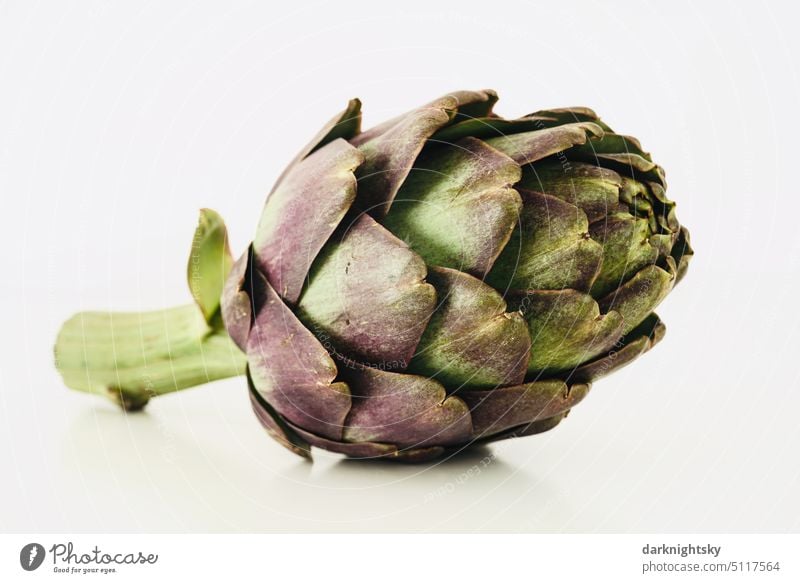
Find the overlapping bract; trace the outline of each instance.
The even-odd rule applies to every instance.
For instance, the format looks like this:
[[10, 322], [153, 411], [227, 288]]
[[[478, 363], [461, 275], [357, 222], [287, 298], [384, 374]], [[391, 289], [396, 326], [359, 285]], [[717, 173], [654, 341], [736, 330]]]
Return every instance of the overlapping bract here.
[[653, 310], [685, 273], [691, 254], [687, 231], [677, 222], [673, 202], [666, 198], [664, 174], [635, 139], [614, 133], [586, 107], [543, 111], [515, 120], [504, 120], [491, 111], [498, 97], [491, 91], [454, 93], [361, 133], [359, 101], [354, 100], [317, 135], [282, 175], [267, 201], [251, 248], [234, 266], [223, 293], [222, 312], [228, 332], [247, 357], [251, 401], [259, 419], [274, 437], [300, 455], [308, 456], [312, 445], [354, 457], [384, 457], [412, 461], [428, 460], [470, 444], [542, 432], [555, 426], [587, 393], [591, 382], [634, 359], [661, 339], [665, 329]]

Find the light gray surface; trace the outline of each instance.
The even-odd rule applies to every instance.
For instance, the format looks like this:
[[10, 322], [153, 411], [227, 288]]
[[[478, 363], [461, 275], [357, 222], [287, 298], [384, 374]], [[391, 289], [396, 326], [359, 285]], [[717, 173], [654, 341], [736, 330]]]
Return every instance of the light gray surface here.
[[[307, 8], [266, 9], [242, 3], [225, 13], [197, 7], [129, 4], [127, 9], [96, 2], [40, 5], [19, 2], [0, 5], [0, 174], [3, 331], [0, 342], [0, 526], [3, 531], [460, 530], [565, 531], [800, 531], [800, 414], [798, 285], [800, 281], [797, 186], [798, 84], [793, 9], [753, 2], [743, 8], [676, 3], [589, 3], [577, 14], [575, 5], [405, 3], [394, 8], [316, 3]], [[246, 245], [271, 182], [306, 139], [353, 95], [364, 99], [367, 126], [453, 89], [493, 87], [502, 94], [498, 112], [511, 116], [551, 106], [591, 105], [616, 129], [637, 135], [665, 168], [681, 219], [691, 229], [697, 255], [686, 279], [659, 310], [669, 329], [663, 344], [632, 366], [603, 381], [558, 429], [542, 436], [509, 442], [447, 464], [416, 467], [341, 462], [321, 452], [313, 466], [297, 460], [268, 439], [249, 410], [244, 383], [236, 379], [156, 400], [144, 414], [125, 416], [102, 401], [66, 390], [51, 365], [51, 345], [60, 322], [78, 309], [148, 309], [185, 302], [184, 264], [198, 207], [215, 207], [227, 220], [237, 252]]]

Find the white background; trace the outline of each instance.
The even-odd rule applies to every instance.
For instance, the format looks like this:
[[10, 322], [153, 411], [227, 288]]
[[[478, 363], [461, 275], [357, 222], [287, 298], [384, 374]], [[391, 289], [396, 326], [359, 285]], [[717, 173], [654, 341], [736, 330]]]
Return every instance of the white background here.
[[[790, 3], [594, 2], [376, 2], [230, 3], [213, 7], [196, 3], [18, 2], [0, 4], [0, 253], [3, 269], [0, 278], [0, 529], [7, 531], [539, 531], [543, 532], [746, 531], [800, 531], [800, 354], [798, 138], [798, 17]], [[319, 451], [313, 465], [298, 460], [269, 439], [251, 412], [243, 380], [234, 379], [154, 400], [145, 413], [126, 416], [107, 402], [65, 389], [52, 365], [52, 343], [61, 321], [82, 308], [142, 310], [187, 302], [185, 267], [198, 207], [213, 207], [226, 218], [237, 255], [249, 241], [270, 183], [319, 126], [355, 95], [363, 99], [367, 126], [455, 89], [498, 89], [498, 112], [509, 117], [555, 106], [590, 105], [616, 130], [637, 135], [665, 169], [681, 220], [690, 228], [697, 254], [686, 279], [658, 310], [669, 330], [662, 344], [634, 365], [596, 384], [590, 396], [554, 432], [504, 443], [451, 463], [414, 467], [345, 462]]]

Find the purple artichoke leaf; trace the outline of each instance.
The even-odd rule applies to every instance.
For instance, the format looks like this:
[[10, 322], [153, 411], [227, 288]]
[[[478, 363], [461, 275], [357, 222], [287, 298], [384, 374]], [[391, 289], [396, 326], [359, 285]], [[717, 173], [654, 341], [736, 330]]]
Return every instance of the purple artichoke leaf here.
[[342, 139], [337, 139], [316, 151], [293, 167], [269, 197], [264, 207], [253, 243], [256, 264], [276, 291], [290, 304], [296, 303], [311, 265], [319, 252], [344, 217], [356, 197], [356, 181], [353, 172], [365, 160], [359, 151]]
[[254, 276], [262, 278], [265, 296], [263, 304], [256, 315], [247, 343], [247, 357], [253, 385], [264, 400], [290, 422], [333, 440], [342, 440], [343, 424], [351, 406], [350, 391], [345, 383], [335, 382], [338, 368], [316, 336], [301, 323], [261, 274], [256, 271]]
[[269, 435], [279, 443], [294, 453], [307, 459], [311, 460], [311, 452], [309, 443], [290, 427], [280, 415], [263, 399], [254, 386], [251, 376], [248, 369], [247, 378], [250, 400], [254, 413]]
[[455, 396], [449, 396], [440, 383], [422, 376], [391, 372], [366, 367], [360, 368], [342, 366], [339, 371], [352, 390], [352, 409], [347, 417], [343, 440], [350, 442], [378, 442], [395, 444], [400, 449], [458, 445], [469, 440], [472, 433], [472, 427], [469, 410], [463, 400]]
[[427, 270], [423, 260], [400, 240], [366, 214], [362, 214], [351, 223], [344, 225], [314, 264], [308, 283], [298, 303], [297, 316], [336, 354], [361, 362], [397, 369], [406, 369], [436, 304], [435, 289], [425, 281]]
[[253, 302], [262, 295], [253, 287], [256, 280], [252, 277], [253, 263], [252, 245], [244, 252], [234, 264], [223, 288], [221, 299], [221, 307], [222, 319], [231, 338], [242, 351], [246, 351], [247, 342], [253, 321], [253, 314], [256, 310]]
[[437, 130], [450, 122], [457, 107], [457, 99], [451, 96], [446, 96], [437, 102], [414, 111], [401, 119], [381, 133], [365, 132], [356, 137], [353, 141], [365, 158], [365, 162], [358, 170], [358, 208], [380, 219], [388, 212], [395, 197], [427, 140]]
[[326, 123], [314, 137], [295, 157], [284, 170], [276, 181], [272, 191], [276, 190], [286, 176], [298, 163], [317, 150], [339, 138], [349, 141], [359, 134], [361, 129], [361, 101], [355, 97], [349, 101], [345, 109], [339, 113]]
[[482, 391], [465, 390], [458, 393], [470, 409], [475, 439], [503, 432], [511, 428], [550, 418], [568, 411], [585, 397], [591, 387], [587, 384], [577, 384], [569, 385], [560, 379], [553, 379]]

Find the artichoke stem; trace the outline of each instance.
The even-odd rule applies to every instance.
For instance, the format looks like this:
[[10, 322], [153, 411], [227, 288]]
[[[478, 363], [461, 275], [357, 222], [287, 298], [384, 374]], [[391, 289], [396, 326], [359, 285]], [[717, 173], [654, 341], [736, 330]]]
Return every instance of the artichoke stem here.
[[197, 305], [192, 304], [164, 310], [137, 313], [121, 312], [82, 312], [69, 319], [61, 328], [55, 346], [56, 365], [66, 385], [73, 389], [106, 396], [128, 411], [141, 410], [152, 397], [221, 379], [245, 374], [246, 358], [221, 327], [210, 328]]

